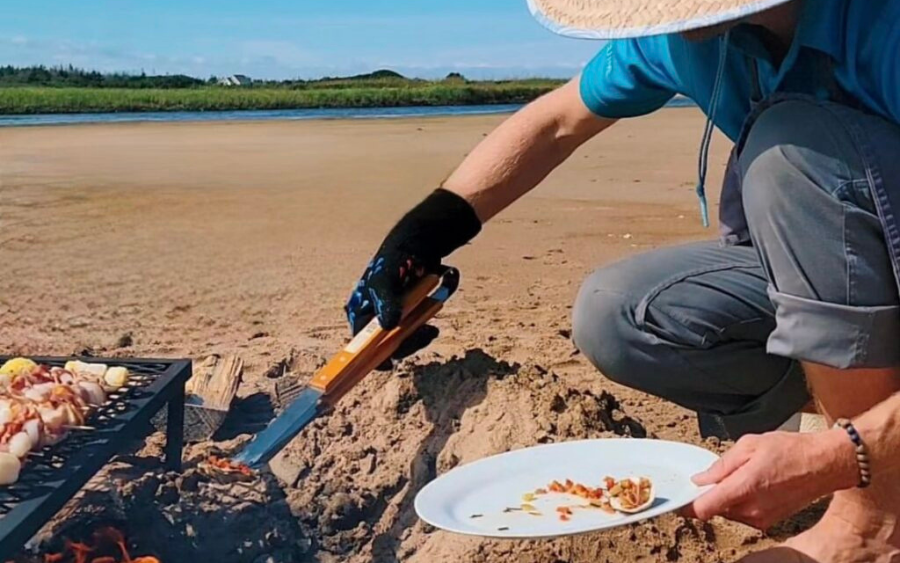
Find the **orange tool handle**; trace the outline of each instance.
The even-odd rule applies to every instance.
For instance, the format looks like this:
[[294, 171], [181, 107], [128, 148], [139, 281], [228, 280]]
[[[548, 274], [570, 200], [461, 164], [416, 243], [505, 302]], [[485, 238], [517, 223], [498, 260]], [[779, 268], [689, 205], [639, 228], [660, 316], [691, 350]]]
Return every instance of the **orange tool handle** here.
[[427, 298], [423, 302], [401, 321], [400, 325], [389, 331], [385, 335], [379, 342], [372, 347], [358, 365], [336, 381], [323, 397], [323, 401], [333, 406], [358, 383], [383, 362], [390, 358], [403, 341], [431, 319], [443, 308], [443, 302]]
[[[372, 363], [371, 359], [381, 347], [379, 345], [386, 336], [406, 324], [411, 312], [427, 299], [428, 295], [439, 286], [441, 276], [430, 274], [422, 278], [404, 297], [404, 310], [400, 326], [391, 331], [385, 331], [375, 317], [339, 352], [315, 374], [309, 385], [327, 395], [342, 384], [343, 379], [352, 379], [354, 384], [387, 358], [394, 350], [389, 351], [386, 357], [364, 371], [364, 367]], [[362, 372], [362, 376], [356, 377], [357, 372]]]

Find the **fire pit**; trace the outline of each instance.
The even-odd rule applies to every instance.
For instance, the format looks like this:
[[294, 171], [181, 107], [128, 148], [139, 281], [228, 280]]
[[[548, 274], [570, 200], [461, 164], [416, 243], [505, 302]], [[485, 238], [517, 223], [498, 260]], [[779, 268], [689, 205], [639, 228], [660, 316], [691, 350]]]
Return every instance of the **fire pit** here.
[[[64, 440], [31, 455], [17, 482], [12, 485], [0, 487], [0, 561], [12, 556], [84, 486], [110, 459], [130, 442], [152, 432], [151, 418], [167, 404], [167, 420], [165, 458], [168, 470], [181, 471], [184, 417], [184, 387], [192, 372], [190, 360], [113, 359], [108, 362], [127, 368], [131, 374], [126, 390], [109, 395], [109, 401], [89, 418], [86, 427], [72, 431]], [[37, 363], [62, 367], [69, 358], [33, 358]], [[89, 357], [87, 361], [104, 361]], [[0, 356], [0, 364], [7, 359]]]
[[161, 563], [157, 558], [150, 556], [132, 557], [128, 549], [124, 535], [117, 529], [110, 527], [97, 529], [92, 540], [91, 544], [67, 541], [65, 551], [47, 554], [43, 558], [45, 563]]

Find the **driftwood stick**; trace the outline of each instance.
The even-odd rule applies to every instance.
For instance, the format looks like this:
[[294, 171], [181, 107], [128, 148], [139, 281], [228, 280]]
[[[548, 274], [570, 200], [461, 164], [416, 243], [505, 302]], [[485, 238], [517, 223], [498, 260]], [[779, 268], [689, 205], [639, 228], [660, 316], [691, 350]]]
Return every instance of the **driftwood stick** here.
[[186, 386], [186, 392], [202, 398], [204, 406], [214, 410], [228, 411], [241, 382], [244, 364], [242, 359], [235, 355], [220, 356], [212, 355], [195, 368], [194, 375], [188, 382]]

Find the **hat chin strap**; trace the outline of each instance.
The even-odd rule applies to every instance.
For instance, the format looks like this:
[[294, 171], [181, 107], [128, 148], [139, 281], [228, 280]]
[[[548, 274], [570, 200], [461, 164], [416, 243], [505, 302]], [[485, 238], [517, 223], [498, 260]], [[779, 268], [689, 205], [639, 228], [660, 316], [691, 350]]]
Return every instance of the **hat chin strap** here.
[[720, 101], [730, 35], [730, 29], [720, 39], [720, 53], [716, 75], [707, 113], [707, 119], [701, 144], [698, 166], [698, 182], [696, 186], [696, 192], [699, 202], [702, 222], [704, 227], [709, 227], [710, 223], [706, 193], [705, 189], [708, 169], [708, 156], [715, 124], [715, 119]]

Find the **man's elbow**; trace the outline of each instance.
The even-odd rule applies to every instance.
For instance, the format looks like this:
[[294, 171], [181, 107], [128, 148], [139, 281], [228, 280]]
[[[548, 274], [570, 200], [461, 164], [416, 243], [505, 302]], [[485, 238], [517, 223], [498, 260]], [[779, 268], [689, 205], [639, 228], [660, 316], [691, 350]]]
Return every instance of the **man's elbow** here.
[[616, 120], [599, 117], [586, 106], [581, 97], [579, 84], [580, 76], [577, 76], [561, 87], [547, 94], [538, 101], [541, 106], [540, 111], [546, 115], [553, 117], [554, 134], [559, 142], [580, 145], [613, 124]]

